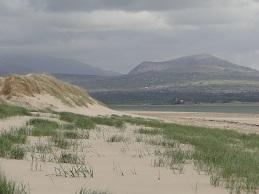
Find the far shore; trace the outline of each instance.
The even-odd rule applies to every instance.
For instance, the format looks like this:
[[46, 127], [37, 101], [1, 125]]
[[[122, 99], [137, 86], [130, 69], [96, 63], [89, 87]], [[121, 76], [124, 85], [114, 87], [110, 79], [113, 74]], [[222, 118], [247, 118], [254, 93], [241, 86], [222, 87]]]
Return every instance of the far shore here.
[[255, 114], [259, 114], [259, 103], [214, 103], [208, 104], [202, 103], [204, 104], [192, 104], [170, 105], [132, 105], [134, 104], [128, 105], [110, 105], [111, 108], [120, 111], [145, 111], [164, 112], [199, 112], [226, 113], [234, 113]]
[[113, 107], [114, 106], [134, 106], [132, 107], [137, 106], [237, 106], [242, 105], [246, 106], [247, 105], [252, 106], [254, 105], [259, 106], [259, 102], [232, 102], [228, 103], [193, 103], [177, 104], [110, 104], [109, 106]]

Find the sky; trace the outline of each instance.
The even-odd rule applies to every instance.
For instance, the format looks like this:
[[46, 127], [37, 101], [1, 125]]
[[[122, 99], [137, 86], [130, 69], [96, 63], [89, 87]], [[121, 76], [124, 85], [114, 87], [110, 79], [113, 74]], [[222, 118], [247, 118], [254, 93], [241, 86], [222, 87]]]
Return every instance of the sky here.
[[0, 0], [0, 54], [46, 55], [55, 57], [76, 59], [88, 64], [108, 70], [112, 70], [125, 73], [143, 61], [160, 61], [173, 59], [181, 56], [204, 53], [208, 53], [231, 61], [241, 65], [259, 69], [259, 0]]

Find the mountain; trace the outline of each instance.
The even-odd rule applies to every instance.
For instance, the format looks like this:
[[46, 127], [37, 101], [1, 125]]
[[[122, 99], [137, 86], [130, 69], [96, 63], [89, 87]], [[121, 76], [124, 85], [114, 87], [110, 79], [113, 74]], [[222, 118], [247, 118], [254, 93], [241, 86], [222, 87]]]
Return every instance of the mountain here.
[[130, 71], [129, 75], [135, 75], [144, 73], [161, 72], [184, 73], [204, 73], [208, 74], [211, 73], [215, 74], [215, 73], [219, 74], [234, 73], [250, 76], [259, 74], [259, 72], [253, 69], [246, 67], [241, 66], [227, 61], [207, 54], [197, 55], [187, 56], [167, 61], [161, 62], [143, 62], [134, 69]]
[[4, 55], [0, 57], [0, 74], [3, 75], [11, 73], [21, 74], [36, 73], [55, 73], [68, 74], [66, 73], [74, 74], [83, 75], [81, 74], [88, 75], [111, 76], [120, 75], [117, 73], [103, 70], [89, 65], [76, 60], [70, 59], [66, 59], [58, 58], [47, 56], [39, 56], [17, 55]]
[[0, 102], [5, 103], [18, 105], [35, 109], [42, 109], [49, 108], [53, 110], [60, 111], [66, 111], [79, 113], [86, 114], [101, 114], [108, 113], [111, 111], [101, 103], [96, 100], [89, 95], [86, 90], [82, 89], [77, 86], [72, 85], [64, 82], [53, 77], [45, 74], [30, 74], [26, 75], [9, 75], [6, 77], [0, 77]]
[[259, 71], [232, 63], [220, 58], [206, 54], [183, 57], [167, 61], [157, 62], [143, 62], [132, 70], [126, 75], [106, 77], [102, 76], [80, 76], [67, 74], [57, 75], [57, 77], [89, 89], [89, 91], [93, 96], [102, 101], [109, 104], [133, 104], [138, 103], [172, 104], [177, 103], [178, 99], [182, 99], [186, 102], [194, 103], [205, 102], [209, 102], [254, 101], [259, 102]]

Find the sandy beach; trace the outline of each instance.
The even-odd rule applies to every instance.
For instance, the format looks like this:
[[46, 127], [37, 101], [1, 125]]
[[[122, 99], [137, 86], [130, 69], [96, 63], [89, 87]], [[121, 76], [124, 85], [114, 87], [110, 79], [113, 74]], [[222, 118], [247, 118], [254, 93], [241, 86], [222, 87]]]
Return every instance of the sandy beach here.
[[236, 130], [243, 133], [259, 133], [259, 114], [252, 114], [230, 113], [215, 113], [209, 112], [211, 113], [191, 112], [169, 112], [149, 111], [125, 111], [129, 114], [134, 114], [142, 116], [160, 119], [164, 121], [171, 122], [179, 124], [199, 126], [213, 128], [219, 128]]

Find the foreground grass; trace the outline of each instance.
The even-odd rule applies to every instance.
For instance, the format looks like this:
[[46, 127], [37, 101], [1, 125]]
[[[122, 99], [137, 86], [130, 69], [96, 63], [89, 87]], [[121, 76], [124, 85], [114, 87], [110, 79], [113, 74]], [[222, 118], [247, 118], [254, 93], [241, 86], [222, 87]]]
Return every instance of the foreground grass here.
[[[258, 189], [259, 183], [259, 135], [253, 134], [248, 135], [229, 130], [217, 129], [211, 129], [199, 127], [185, 126], [154, 121], [144, 121], [136, 120], [136, 123], [141, 124], [147, 127], [157, 128], [161, 129], [160, 132], [157, 130], [141, 130], [139, 133], [151, 135], [163, 134], [165, 141], [172, 140], [178, 142], [179, 144], [190, 145], [194, 148], [191, 152], [182, 150], [173, 146], [169, 147], [169, 151], [161, 156], [166, 161], [158, 161], [158, 166], [162, 164], [174, 168], [179, 168], [179, 164], [184, 164], [188, 160], [192, 160], [198, 170], [207, 172], [210, 176], [211, 185], [217, 186], [222, 185], [229, 189], [231, 193], [242, 193], [240, 192], [254, 193]], [[134, 118], [129, 122], [134, 123]]]
[[[153, 136], [158, 135], [163, 136], [163, 144], [166, 148], [166, 152], [158, 154], [160, 156], [156, 162], [155, 166], [164, 166], [176, 170], [182, 171], [185, 165], [188, 161], [193, 163], [198, 171], [206, 172], [210, 177], [210, 181], [212, 185], [217, 186], [221, 185], [227, 188], [232, 193], [239, 193], [243, 192], [250, 193], [255, 193], [259, 186], [259, 135], [253, 134], [244, 134], [229, 130], [204, 128], [205, 127], [193, 127], [161, 122], [157, 120], [138, 118], [134, 118], [127, 116], [122, 116], [122, 117], [114, 115], [108, 118], [98, 117], [89, 117], [73, 114], [74, 118], [86, 119], [95, 124], [105, 124], [108, 119], [111, 126], [115, 126], [118, 122], [120, 127], [127, 123], [143, 126], [150, 129], [142, 129], [138, 132], [140, 133]], [[189, 145], [193, 149], [187, 150], [178, 145]]]
[[56, 135], [57, 131], [56, 131], [59, 126], [56, 122], [43, 119], [38, 119], [38, 118], [36, 119], [32, 119], [26, 123], [28, 124], [26, 125], [31, 125], [33, 127], [30, 135], [35, 136], [52, 136]]
[[19, 130], [12, 130], [8, 132], [6, 132], [0, 133], [0, 157], [4, 157], [14, 159], [23, 159], [25, 154], [25, 150], [19, 146], [22, 144], [25, 144], [27, 137], [23, 128]]
[[13, 181], [7, 180], [7, 178], [3, 175], [2, 175], [0, 171], [0, 194], [27, 194], [26, 186], [25, 186], [21, 184], [19, 184]]
[[[224, 186], [232, 193], [239, 193], [243, 192], [250, 193], [255, 193], [259, 186], [259, 135], [253, 134], [244, 134], [229, 130], [217, 129], [212, 129], [201, 127], [184, 126], [170, 123], [166, 123], [156, 120], [113, 115], [109, 117], [92, 117], [63, 112], [64, 113], [54, 113], [59, 115], [61, 120], [70, 123], [63, 128], [55, 122], [39, 119], [33, 119], [27, 123], [33, 126], [31, 134], [35, 136], [50, 136], [56, 146], [64, 149], [70, 146], [68, 139], [78, 139], [83, 137], [76, 133], [77, 129], [84, 130], [94, 129], [98, 125], [106, 125], [121, 128], [127, 123], [135, 125], [142, 126], [138, 133], [149, 136], [162, 136], [162, 141], [158, 144], [166, 148], [164, 152], [158, 152], [153, 166], [165, 167], [182, 172], [186, 163], [192, 163], [198, 171], [206, 172], [210, 177], [211, 184], [215, 186]], [[25, 143], [27, 135], [22, 129], [14, 132], [0, 134], [0, 157], [19, 158], [23, 158], [23, 152], [18, 145]], [[64, 162], [75, 160], [71, 155], [65, 155], [61, 158]], [[124, 141], [122, 137], [113, 137], [107, 141], [114, 142]], [[192, 149], [184, 149], [185, 145], [191, 146]], [[89, 190], [82, 190], [81, 193], [89, 193]], [[14, 114], [10, 110], [8, 115]]]
[[101, 191], [86, 189], [82, 189], [76, 194], [111, 194], [109, 192], [105, 191]]
[[9, 105], [4, 104], [0, 104], [0, 119], [3, 118], [5, 118], [13, 116], [29, 116], [31, 115], [30, 111], [29, 111], [26, 109], [21, 107]]
[[60, 119], [63, 121], [69, 122], [74, 124], [75, 127], [83, 129], [92, 129], [96, 127], [96, 125], [100, 125], [113, 126], [118, 128], [122, 128], [124, 125], [124, 120], [120, 119], [117, 117], [100, 117], [102, 116], [97, 117], [93, 117], [82, 115], [66, 112], [63, 112], [59, 113], [55, 113], [60, 115]]

